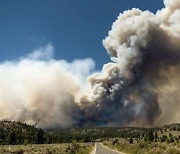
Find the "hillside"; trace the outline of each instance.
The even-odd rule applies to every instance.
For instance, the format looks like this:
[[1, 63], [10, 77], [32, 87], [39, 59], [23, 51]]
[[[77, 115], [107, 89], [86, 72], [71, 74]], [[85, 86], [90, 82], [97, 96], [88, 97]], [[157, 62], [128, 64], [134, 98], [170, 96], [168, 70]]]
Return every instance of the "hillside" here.
[[70, 128], [66, 129], [50, 130], [43, 130], [30, 125], [28, 125], [24, 123], [11, 121], [0, 121], [0, 144], [25, 144], [54, 143], [69, 143], [74, 141], [74, 140], [78, 142], [93, 142], [106, 140], [117, 137], [118, 138], [137, 138], [135, 139], [142, 138], [149, 140], [148, 139], [150, 132], [155, 136], [160, 140], [165, 141], [169, 136], [173, 136], [173, 140], [178, 140], [179, 142], [180, 136], [180, 124], [175, 124], [165, 125], [160, 127], [150, 128], [125, 127], [105, 127], [83, 128]]
[[10, 121], [0, 121], [0, 144], [27, 144], [32, 143], [30, 144], [37, 143], [43, 143], [44, 141], [44, 136], [45, 132], [41, 129], [39, 129], [33, 126], [25, 124], [25, 123]]
[[174, 134], [176, 135], [174, 136], [180, 137], [180, 124], [175, 124], [165, 125], [163, 126], [151, 128], [131, 127], [104, 127], [84, 128], [73, 128], [57, 130], [48, 130], [49, 134], [53, 134], [55, 138], [53, 139], [58, 140], [59, 140], [62, 142], [70, 142], [74, 140], [78, 141], [87, 142], [93, 142], [97, 140], [107, 139], [116, 137], [123, 138], [138, 138], [147, 136], [150, 131], [151, 131], [155, 134], [156, 132], [160, 137], [164, 135], [169, 135], [169, 133]]

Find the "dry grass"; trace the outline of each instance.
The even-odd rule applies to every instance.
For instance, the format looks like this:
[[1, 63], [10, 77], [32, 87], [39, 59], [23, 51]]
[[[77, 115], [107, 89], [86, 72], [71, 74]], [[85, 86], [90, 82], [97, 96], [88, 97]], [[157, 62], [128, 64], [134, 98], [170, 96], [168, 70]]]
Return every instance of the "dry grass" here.
[[7, 154], [11, 153], [16, 154], [23, 154], [21, 153], [28, 154], [74, 154], [88, 154], [92, 151], [94, 144], [92, 143], [78, 143], [74, 144], [42, 144], [36, 145], [38, 144], [30, 145], [26, 145], [28, 146], [22, 145], [11, 145], [10, 148], [10, 152], [9, 150], [9, 146], [5, 145], [1, 145], [0, 148], [0, 154]]
[[136, 142], [135, 140], [133, 144], [131, 144], [125, 139], [119, 139], [119, 140], [116, 144], [112, 144], [113, 140], [111, 141], [106, 141], [103, 143], [113, 149], [127, 153], [138, 154], [180, 154], [180, 144], [179, 142], [173, 143], [167, 144], [169, 143], [163, 142], [165, 143], [157, 142], [148, 142], [142, 141]]

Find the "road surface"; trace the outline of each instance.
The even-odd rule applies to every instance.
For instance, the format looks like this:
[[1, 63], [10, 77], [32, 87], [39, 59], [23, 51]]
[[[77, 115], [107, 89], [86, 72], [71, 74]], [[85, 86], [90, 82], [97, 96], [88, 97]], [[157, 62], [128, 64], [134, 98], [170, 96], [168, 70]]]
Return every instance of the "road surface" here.
[[123, 153], [115, 151], [116, 150], [112, 150], [108, 148], [103, 146], [102, 143], [96, 143], [95, 146], [95, 154], [123, 154]]

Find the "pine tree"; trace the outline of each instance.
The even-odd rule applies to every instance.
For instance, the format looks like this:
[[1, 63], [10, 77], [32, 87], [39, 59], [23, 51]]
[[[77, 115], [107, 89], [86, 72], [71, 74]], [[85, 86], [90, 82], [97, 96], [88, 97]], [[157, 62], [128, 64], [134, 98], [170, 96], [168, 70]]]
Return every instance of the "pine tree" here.
[[154, 139], [154, 135], [151, 129], [148, 133], [148, 139], [149, 141], [153, 141]]
[[43, 130], [41, 129], [40, 128], [37, 134], [37, 138], [38, 144], [43, 144], [44, 142], [44, 134], [45, 134]]

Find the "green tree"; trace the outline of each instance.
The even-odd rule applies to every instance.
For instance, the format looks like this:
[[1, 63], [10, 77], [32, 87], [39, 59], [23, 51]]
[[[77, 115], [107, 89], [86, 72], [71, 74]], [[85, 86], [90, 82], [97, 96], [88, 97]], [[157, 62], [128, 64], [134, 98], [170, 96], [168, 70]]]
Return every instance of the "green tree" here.
[[161, 129], [160, 128], [161, 134], [163, 134], [163, 130]]
[[37, 138], [38, 144], [43, 144], [44, 142], [44, 137], [45, 139], [44, 134], [45, 134], [43, 130], [41, 129], [39, 129], [37, 134]]
[[17, 139], [15, 131], [14, 130], [10, 132], [9, 137], [9, 143], [13, 145], [17, 143], [16, 142]]
[[167, 140], [167, 136], [165, 135], [163, 135], [161, 139], [161, 142], [163, 142]]
[[173, 130], [174, 131], [176, 131], [176, 127], [174, 125]]
[[155, 137], [156, 140], [158, 137], [158, 135], [156, 131], [154, 138]]
[[151, 129], [148, 133], [148, 141], [153, 141], [154, 139], [154, 135], [152, 130]]

